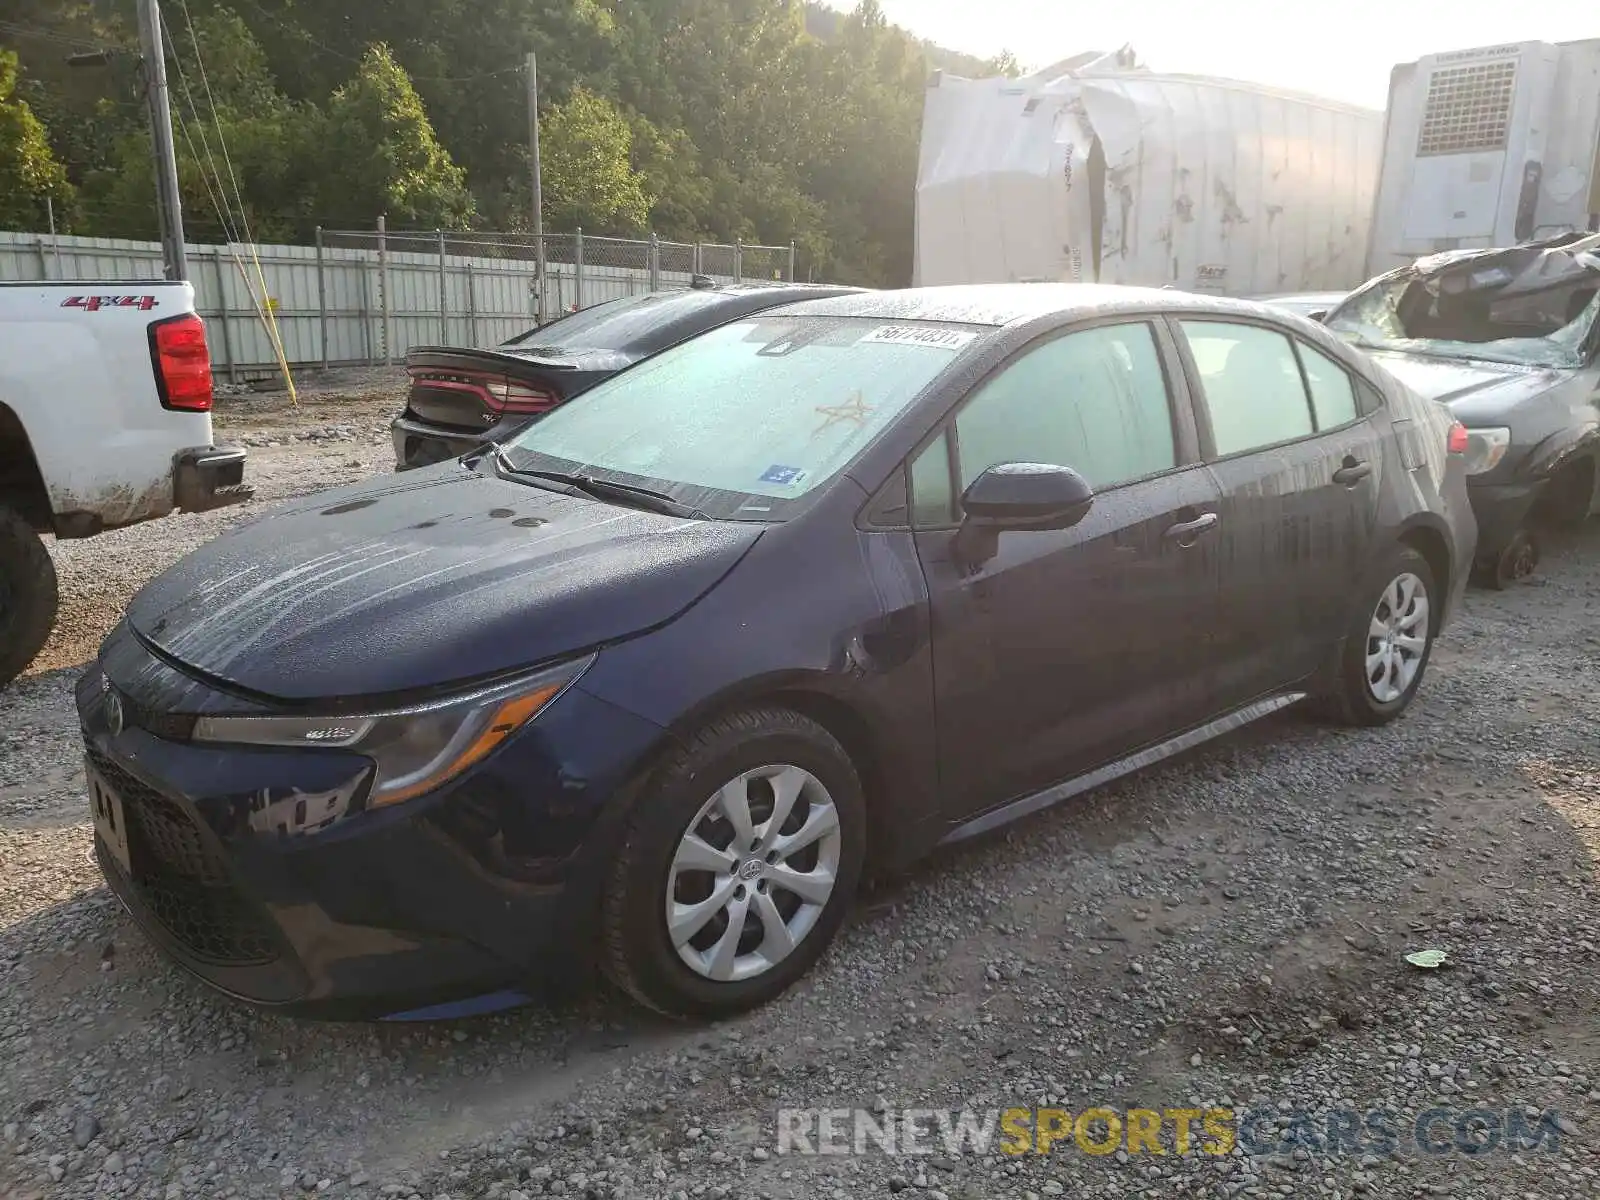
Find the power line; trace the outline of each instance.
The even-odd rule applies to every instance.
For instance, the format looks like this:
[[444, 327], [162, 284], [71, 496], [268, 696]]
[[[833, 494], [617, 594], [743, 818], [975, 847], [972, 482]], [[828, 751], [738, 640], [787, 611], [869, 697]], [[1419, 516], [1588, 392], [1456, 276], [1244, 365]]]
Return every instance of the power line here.
[[[198, 39], [189, 9], [187, 0], [180, 0], [200, 75], [217, 133], [217, 139], [233, 190], [233, 198], [236, 203], [247, 241], [254, 241], [234, 168], [222, 129], [219, 115], [201, 53]], [[187, 95], [188, 87], [181, 68], [181, 60], [175, 58], [179, 65], [179, 76]], [[219, 172], [218, 184], [221, 189], [222, 181]], [[215, 163], [213, 159], [212, 166], [215, 172]], [[211, 154], [207, 146], [208, 159]]]
[[[260, 16], [327, 56], [352, 64], [360, 65], [364, 59], [330, 47], [319, 41], [301, 26], [288, 22], [267, 10], [253, 0], [243, 1]], [[501, 69], [462, 77], [419, 76], [407, 73], [413, 83], [455, 84], [467, 84], [481, 82], [488, 79], [522, 73], [523, 69], [521, 63]]]
[[26, 25], [15, 22], [0, 20], [0, 31], [19, 37], [26, 37], [53, 43], [77, 50], [92, 50], [102, 48], [103, 44], [78, 38], [40, 27]]

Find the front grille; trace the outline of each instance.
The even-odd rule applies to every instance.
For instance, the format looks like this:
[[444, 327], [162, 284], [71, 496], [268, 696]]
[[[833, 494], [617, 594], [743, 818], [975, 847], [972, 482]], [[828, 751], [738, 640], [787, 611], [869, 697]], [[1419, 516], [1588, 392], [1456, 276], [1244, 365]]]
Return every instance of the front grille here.
[[164, 740], [182, 742], [191, 741], [198, 718], [191, 714], [178, 714], [157, 712], [137, 703], [119, 692], [119, 698], [123, 707], [125, 724], [129, 727], [136, 727]]
[[212, 849], [193, 820], [180, 804], [145, 784], [97, 751], [91, 755], [96, 769], [122, 800], [131, 838], [135, 835], [146, 852], [144, 866], [159, 874], [168, 874], [203, 886], [220, 887], [228, 883], [227, 867], [221, 856]]
[[220, 964], [255, 965], [270, 963], [278, 957], [274, 939], [245, 901], [231, 888], [208, 887], [172, 877], [155, 876], [136, 884], [142, 899], [156, 919], [199, 960]]
[[219, 964], [250, 965], [271, 962], [278, 957], [275, 939], [265, 920], [231, 883], [227, 863], [181, 804], [138, 779], [92, 748], [89, 754], [94, 767], [122, 801], [134, 871], [130, 884], [153, 917], [196, 959]]

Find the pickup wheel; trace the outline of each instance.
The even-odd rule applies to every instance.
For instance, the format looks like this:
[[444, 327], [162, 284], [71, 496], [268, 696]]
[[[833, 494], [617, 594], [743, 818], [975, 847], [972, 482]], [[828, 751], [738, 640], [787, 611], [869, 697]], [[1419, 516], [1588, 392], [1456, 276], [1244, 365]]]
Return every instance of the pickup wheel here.
[[57, 577], [51, 557], [34, 529], [13, 509], [0, 505], [0, 686], [4, 686], [24, 670], [43, 647], [53, 627], [58, 609]]

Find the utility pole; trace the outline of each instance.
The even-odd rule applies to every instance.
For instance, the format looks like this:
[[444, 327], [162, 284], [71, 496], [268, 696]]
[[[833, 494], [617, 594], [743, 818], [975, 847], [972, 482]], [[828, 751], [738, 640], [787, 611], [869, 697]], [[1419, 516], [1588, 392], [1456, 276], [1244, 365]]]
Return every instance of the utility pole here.
[[544, 239], [542, 193], [542, 179], [538, 101], [538, 84], [536, 54], [530, 51], [527, 55], [527, 83], [530, 138], [530, 166], [537, 281], [535, 325], [544, 325], [546, 259]]
[[165, 61], [162, 25], [157, 0], [138, 0], [138, 19], [143, 60], [143, 83], [149, 115], [156, 176], [158, 216], [160, 221], [166, 277], [171, 280], [186, 280], [188, 276], [180, 194]]

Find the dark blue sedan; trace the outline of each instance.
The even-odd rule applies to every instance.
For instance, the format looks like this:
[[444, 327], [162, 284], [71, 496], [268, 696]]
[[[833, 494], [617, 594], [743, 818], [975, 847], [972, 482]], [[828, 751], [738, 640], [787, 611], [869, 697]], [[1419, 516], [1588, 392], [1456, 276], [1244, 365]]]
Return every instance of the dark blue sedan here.
[[309, 1014], [425, 1015], [490, 1008], [596, 962], [640, 1001], [675, 1014], [725, 1015], [774, 997], [806, 972], [840, 929], [865, 866], [895, 868], [1305, 699], [1345, 722], [1382, 724], [1408, 707], [1474, 558], [1460, 425], [1316, 326], [1256, 304], [1135, 289], [1018, 285], [849, 295], [744, 317], [623, 371], [498, 448], [291, 503], [195, 552], [144, 589], [78, 689], [101, 867], [148, 935], [199, 977], [239, 998]]

